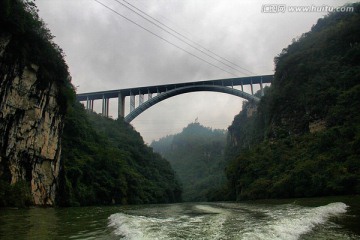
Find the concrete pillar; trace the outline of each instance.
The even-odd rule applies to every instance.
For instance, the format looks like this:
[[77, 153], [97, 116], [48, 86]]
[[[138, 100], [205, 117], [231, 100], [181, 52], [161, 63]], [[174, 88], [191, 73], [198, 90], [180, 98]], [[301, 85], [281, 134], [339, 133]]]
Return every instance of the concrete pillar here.
[[151, 94], [149, 88], [148, 91], [148, 100], [151, 99], [152, 99], [152, 92]]
[[106, 101], [106, 117], [109, 117], [109, 98], [107, 98]]
[[102, 101], [102, 115], [106, 117], [110, 116], [109, 115], [109, 98], [105, 98], [105, 96], [103, 96]]
[[245, 91], [243, 89], [243, 82], [241, 80], [241, 91]]
[[105, 116], [106, 114], [106, 100], [104, 94], [102, 97], [102, 116]]
[[123, 95], [120, 93], [118, 95], [118, 118], [123, 117], [125, 117], [125, 96], [121, 96]]
[[90, 101], [88, 96], [87, 95], [86, 106], [86, 110], [89, 110], [90, 108]]
[[132, 94], [132, 92], [130, 92], [130, 112], [132, 112], [135, 108], [135, 95]]
[[93, 113], [94, 110], [94, 100], [91, 100], [90, 103], [90, 108]]
[[264, 96], [264, 92], [263, 88], [262, 77], [261, 78], [260, 86], [261, 92], [261, 96]]
[[143, 94], [139, 94], [139, 107], [142, 103], [143, 105], [144, 99], [144, 95]]
[[251, 85], [250, 83], [251, 89], [251, 95], [254, 95], [253, 91], [253, 87], [252, 78], [251, 81]]

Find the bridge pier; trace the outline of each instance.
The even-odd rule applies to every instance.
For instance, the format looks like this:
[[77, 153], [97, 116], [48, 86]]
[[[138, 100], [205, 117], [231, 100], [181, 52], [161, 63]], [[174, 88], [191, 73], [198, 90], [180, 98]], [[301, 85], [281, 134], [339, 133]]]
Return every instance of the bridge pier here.
[[88, 96], [87, 95], [86, 104], [86, 110], [89, 110], [90, 108], [90, 101]]
[[102, 115], [106, 117], [110, 116], [109, 115], [109, 98], [105, 98], [105, 96], [103, 96], [102, 101]]
[[120, 92], [118, 95], [118, 118], [123, 117], [125, 117], [125, 96], [123, 96]]
[[253, 85], [252, 80], [251, 78], [251, 84], [250, 82], [251, 90], [251, 95], [254, 95], [253, 89]]
[[143, 105], [144, 99], [144, 95], [139, 92], [139, 107], [142, 103]]
[[90, 110], [93, 111], [94, 111], [94, 100], [90, 100]]
[[263, 87], [262, 79], [261, 77], [260, 86], [261, 92], [261, 96], [264, 96], [264, 92]]
[[132, 92], [130, 92], [130, 112], [132, 112], [135, 108], [135, 94], [134, 96]]
[[93, 111], [94, 100], [90, 100], [89, 97], [87, 97], [86, 102], [86, 110], [90, 110]]

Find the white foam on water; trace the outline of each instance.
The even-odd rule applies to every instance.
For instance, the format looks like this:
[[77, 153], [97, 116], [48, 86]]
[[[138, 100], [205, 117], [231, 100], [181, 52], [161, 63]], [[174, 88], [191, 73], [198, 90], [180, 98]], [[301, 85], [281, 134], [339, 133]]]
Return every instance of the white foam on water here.
[[292, 204], [272, 206], [253, 206], [238, 204], [241, 208], [249, 211], [235, 211], [226, 208], [226, 205], [219, 207], [213, 205], [199, 204], [193, 206], [190, 215], [179, 212], [173, 214], [159, 214], [147, 216], [143, 216], [120, 213], [112, 214], [109, 218], [109, 226], [114, 229], [114, 233], [122, 239], [130, 240], [134, 239], [139, 240], [146, 240], [197, 239], [231, 239], [262, 240], [274, 239], [283, 240], [297, 240], [303, 235], [308, 233], [312, 234], [317, 232], [316, 227], [319, 226], [326, 227], [333, 223], [329, 222], [330, 218], [345, 213], [348, 206], [340, 202], [318, 207], [303, 207]]
[[207, 205], [197, 205], [196, 204], [195, 209], [199, 210], [202, 212], [206, 213], [210, 213], [212, 215], [209, 215], [205, 218], [206, 220], [200, 228], [199, 235], [203, 237], [202, 239], [215, 239], [225, 239], [226, 235], [226, 231], [223, 226], [226, 221], [228, 217], [229, 211], [228, 211], [224, 209], [211, 206]]
[[223, 214], [229, 212], [223, 209], [214, 207], [207, 205], [195, 205], [195, 209], [201, 210], [202, 211], [206, 213]]
[[204, 205], [198, 205], [194, 208], [206, 213], [215, 213], [213, 214], [201, 214], [193, 216], [185, 215], [179, 215], [169, 218], [159, 218], [149, 217], [120, 213], [112, 214], [109, 218], [109, 227], [113, 227], [115, 229], [114, 233], [123, 239], [130, 240], [134, 239], [141, 240], [183, 239], [209, 239], [209, 235], [213, 239], [224, 239], [224, 232], [222, 227], [227, 217], [222, 214], [217, 214], [223, 212], [223, 210]]
[[330, 217], [340, 215], [346, 212], [348, 206], [340, 202], [335, 203], [331, 203], [327, 205], [313, 208], [304, 208], [293, 205], [289, 205], [286, 209], [271, 210], [266, 212], [272, 217], [272, 221], [263, 224], [264, 226], [257, 227], [250, 232], [248, 232], [243, 235], [244, 239], [273, 239], [296, 240], [300, 238], [300, 236], [310, 232], [318, 225], [326, 223]]
[[175, 220], [172, 218], [163, 219], [141, 216], [134, 215], [130, 215], [123, 213], [112, 214], [109, 218], [109, 226], [115, 228], [115, 234], [120, 236], [124, 239], [130, 240], [133, 239], [144, 239], [142, 240], [151, 239], [163, 239], [161, 232], [163, 231], [162, 226], [166, 225]]

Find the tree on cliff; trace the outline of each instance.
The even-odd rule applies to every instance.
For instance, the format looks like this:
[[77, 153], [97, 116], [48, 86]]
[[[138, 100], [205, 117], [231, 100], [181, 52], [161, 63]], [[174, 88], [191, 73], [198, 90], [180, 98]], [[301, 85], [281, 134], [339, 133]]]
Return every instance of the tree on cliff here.
[[68, 67], [64, 59], [64, 55], [63, 51], [53, 40], [54, 37], [43, 21], [39, 17], [37, 13], [38, 11], [34, 2], [30, 0], [0, 0], [0, 36], [5, 41], [9, 39], [6, 50], [1, 57], [2, 72], [9, 74], [9, 71], [13, 71], [14, 63], [18, 64], [17, 71], [20, 71], [31, 64], [34, 64], [40, 68], [37, 73], [39, 89], [49, 88], [50, 85], [54, 83], [58, 86], [60, 90], [57, 97], [59, 102], [60, 109], [62, 113], [66, 112], [67, 106], [73, 102], [75, 97], [75, 92], [68, 69]]

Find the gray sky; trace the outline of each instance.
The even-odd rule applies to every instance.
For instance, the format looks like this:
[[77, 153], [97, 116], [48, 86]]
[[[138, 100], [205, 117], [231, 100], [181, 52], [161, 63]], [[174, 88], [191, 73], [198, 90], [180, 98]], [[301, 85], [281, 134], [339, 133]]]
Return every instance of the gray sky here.
[[[55, 42], [64, 50], [74, 85], [78, 87], [78, 93], [153, 85], [229, 78], [234, 76], [209, 65], [156, 37], [112, 12], [93, 0], [36, 0], [40, 17], [44, 20], [55, 37]], [[258, 75], [274, 73], [273, 59], [295, 38], [308, 31], [317, 20], [328, 12], [289, 12], [288, 6], [339, 6], [352, 1], [332, 0], [293, 0], [289, 1], [267, 0], [126, 0], [130, 3], [173, 29], [217, 54]], [[133, 120], [132, 124], [141, 134], [147, 143], [167, 135], [179, 132], [189, 123], [198, 118], [199, 122], [208, 127], [226, 129], [231, 123], [234, 117], [241, 109], [243, 99], [221, 93], [196, 92], [180, 95], [166, 100], [152, 107]], [[248, 75], [229, 68], [197, 51], [160, 29], [152, 25], [118, 3], [127, 4], [121, 0], [98, 0], [104, 4], [171, 42], [222, 68], [232, 72], [239, 77]], [[285, 13], [262, 13], [265, 4], [286, 4]], [[117, 119], [117, 100], [110, 100], [110, 115]], [[101, 101], [95, 101], [95, 110], [100, 111]], [[126, 113], [129, 113], [129, 99], [126, 98]]]

